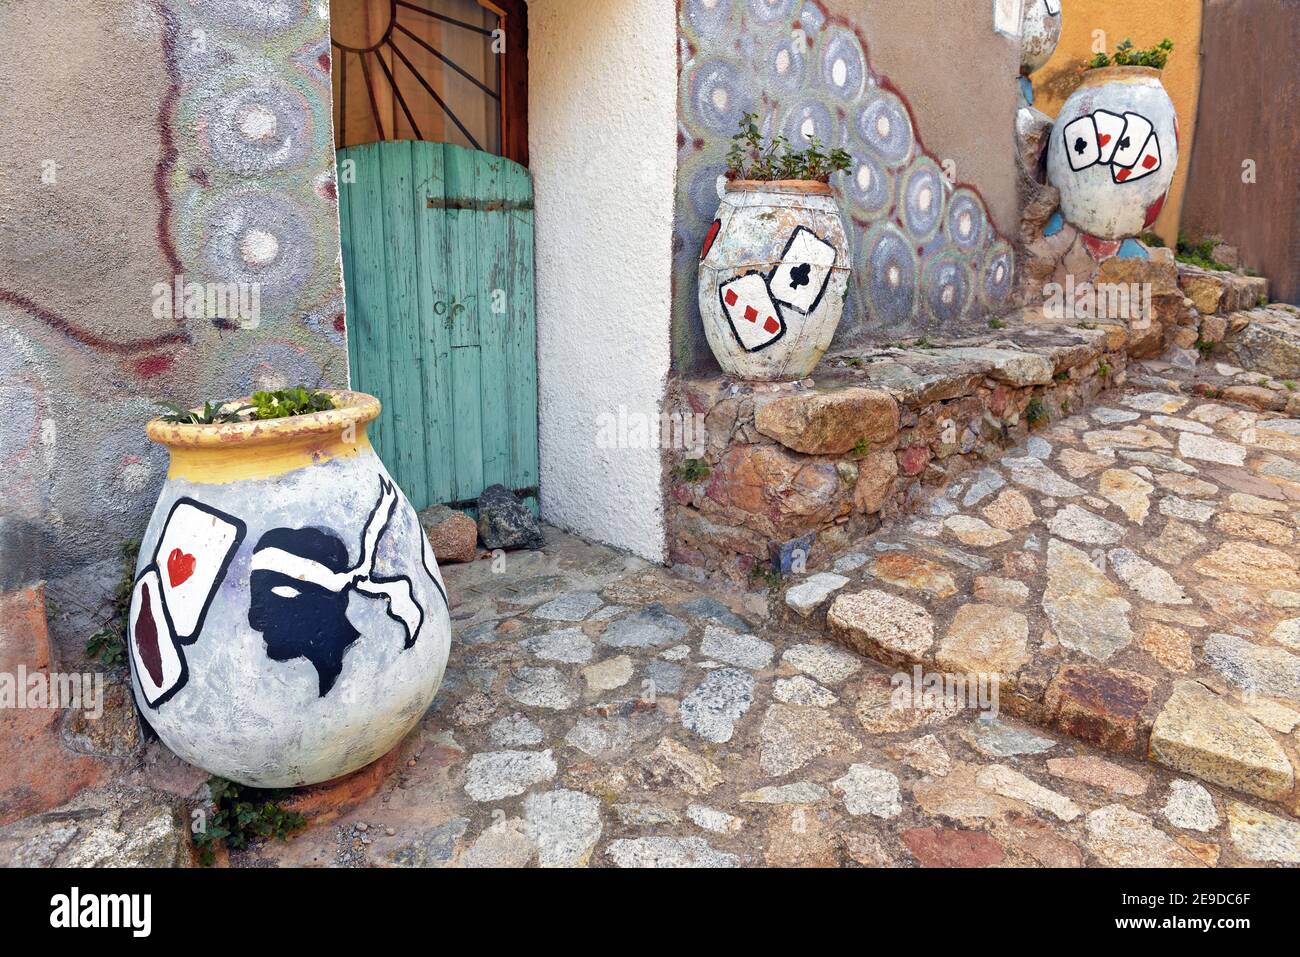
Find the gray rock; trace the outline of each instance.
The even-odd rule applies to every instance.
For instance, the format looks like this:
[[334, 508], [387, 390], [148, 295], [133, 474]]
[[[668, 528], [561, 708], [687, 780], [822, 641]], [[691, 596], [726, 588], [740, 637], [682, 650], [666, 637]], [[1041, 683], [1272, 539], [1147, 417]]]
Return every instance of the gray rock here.
[[525, 833], [538, 849], [538, 864], [542, 867], [575, 867], [585, 865], [602, 833], [599, 800], [581, 792], [563, 789], [558, 789], [550, 792], [530, 795], [523, 800]]
[[1055, 741], [1035, 734], [1028, 730], [1012, 726], [995, 719], [978, 718], [972, 723], [968, 739], [970, 744], [978, 751], [988, 756], [998, 758], [1042, 753], [1054, 747]]
[[747, 672], [732, 668], [722, 668], [711, 672], [697, 688], [682, 701], [679, 711], [680, 720], [684, 726], [706, 740], [716, 743], [728, 742], [734, 733], [736, 723], [743, 717], [753, 703], [755, 683], [753, 676]]
[[506, 684], [506, 693], [521, 704], [561, 711], [570, 707], [580, 698], [580, 690], [577, 684], [570, 676], [552, 667], [518, 667]]
[[1219, 824], [1219, 818], [1211, 794], [1201, 784], [1181, 779], [1176, 779], [1171, 782], [1169, 797], [1162, 810], [1164, 817], [1174, 826], [1200, 832], [1208, 832]]
[[1280, 648], [1262, 647], [1234, 635], [1218, 633], [1212, 635], [1205, 641], [1204, 654], [1207, 661], [1228, 680], [1245, 691], [1295, 701], [1300, 699], [1300, 658]]
[[684, 622], [668, 613], [662, 605], [656, 603], [648, 606], [636, 614], [611, 623], [600, 637], [600, 642], [605, 645], [618, 648], [636, 648], [655, 647], [672, 644], [684, 638], [690, 629]]
[[545, 736], [541, 728], [521, 713], [516, 712], [509, 716], [500, 718], [488, 728], [488, 735], [493, 744], [503, 748], [513, 748], [540, 744]]
[[489, 487], [482, 492], [478, 500], [478, 534], [488, 549], [540, 549], [545, 543], [538, 521], [529, 508], [513, 492], [498, 484]]
[[562, 595], [536, 608], [532, 613], [533, 617], [556, 621], [581, 621], [602, 605], [602, 601], [595, 592], [570, 592]]
[[1140, 418], [1140, 413], [1132, 411], [1115, 409], [1108, 407], [1098, 407], [1088, 413], [1098, 422], [1104, 425], [1114, 425], [1134, 421]]
[[766, 667], [771, 661], [775, 653], [775, 647], [770, 643], [751, 635], [734, 633], [719, 627], [711, 625], [706, 627], [705, 635], [700, 647], [701, 654], [709, 658], [750, 670], [758, 670]]
[[735, 855], [715, 850], [701, 838], [648, 837], [613, 841], [606, 849], [606, 853], [613, 863], [621, 868], [738, 868], [741, 860]]
[[1117, 544], [1125, 534], [1122, 527], [1080, 507], [1072, 504], [1058, 510], [1047, 522], [1048, 529], [1053, 534], [1066, 539], [1085, 544], [1100, 545]]
[[1001, 463], [1007, 470], [1013, 482], [1045, 495], [1066, 498], [1081, 497], [1086, 494], [1084, 489], [1060, 476], [1045, 465], [1039, 459], [1027, 456], [1004, 458]]
[[785, 595], [785, 604], [805, 618], [828, 597], [848, 583], [849, 579], [841, 575], [823, 572], [813, 575], [788, 589]]
[[798, 782], [786, 785], [768, 786], [741, 795], [739, 800], [743, 803], [776, 804], [780, 805], [813, 804], [827, 800], [830, 795], [827, 789], [821, 785], [811, 782]]
[[558, 771], [551, 749], [539, 752], [517, 751], [483, 752], [473, 755], [467, 765], [465, 791], [473, 800], [481, 802], [493, 801], [522, 794], [534, 785], [553, 778]]
[[656, 693], [668, 695], [675, 695], [680, 692], [686, 670], [680, 665], [666, 661], [653, 661], [646, 668], [646, 677], [652, 682]]
[[580, 628], [572, 627], [537, 635], [520, 642], [520, 648], [540, 659], [565, 663], [584, 663], [591, 660], [595, 645]]
[[790, 647], [782, 654], [782, 661], [824, 685], [837, 685], [862, 669], [863, 663], [861, 658], [839, 646], [827, 643], [805, 643]]
[[871, 815], [879, 818], [888, 819], [898, 816], [902, 811], [899, 780], [893, 773], [864, 764], [854, 764], [849, 766], [847, 773], [832, 783], [832, 788], [843, 797], [846, 809], [853, 816]]
[[389, 855], [391, 862], [400, 866], [417, 868], [442, 866], [449, 862], [455, 855], [469, 822], [467, 818], [457, 817], [443, 824], [428, 830], [396, 850]]
[[963, 499], [963, 505], [968, 508], [976, 505], [995, 492], [1005, 486], [1006, 480], [999, 472], [986, 468], [977, 473], [973, 483], [966, 493]]
[[155, 795], [124, 796], [102, 792], [84, 792], [70, 804], [47, 813], [30, 816], [0, 828], [0, 867], [145, 867], [154, 868], [191, 866], [189, 831], [180, 807]]
[[732, 630], [738, 632], [748, 632], [751, 628], [750, 624], [734, 613], [726, 606], [714, 598], [706, 596], [691, 601], [682, 605], [683, 610], [697, 617], [707, 619]]

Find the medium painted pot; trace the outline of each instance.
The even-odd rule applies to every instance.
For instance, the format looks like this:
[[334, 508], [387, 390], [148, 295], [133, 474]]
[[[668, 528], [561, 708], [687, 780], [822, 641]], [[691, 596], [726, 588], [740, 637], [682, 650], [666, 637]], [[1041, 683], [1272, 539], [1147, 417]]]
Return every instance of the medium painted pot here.
[[1061, 0], [1023, 0], [1020, 45], [1022, 74], [1027, 75], [1041, 68], [1051, 57], [1056, 49], [1060, 39], [1062, 28]]
[[215, 425], [172, 425], [156, 419], [147, 425], [148, 437], [170, 449], [169, 473], [142, 541], [130, 609], [127, 639], [133, 691], [141, 712], [173, 753], [213, 774], [257, 787], [295, 787], [338, 778], [383, 756], [411, 730], [430, 706], [442, 679], [450, 644], [450, 612], [436, 560], [413, 509], [370, 446], [365, 426], [380, 413], [379, 400], [360, 392], [332, 392], [334, 410], [289, 418]]
[[706, 336], [714, 355], [725, 373], [743, 380], [776, 381], [806, 378], [829, 347], [841, 317], [849, 273], [849, 250], [842, 220], [829, 185], [812, 181], [730, 181], [727, 185], [714, 221], [705, 236], [699, 268], [699, 303]]
[[1060, 191], [1061, 212], [1066, 220], [1091, 236], [1115, 241], [1136, 236], [1154, 223], [1163, 206], [1179, 160], [1178, 122], [1173, 102], [1161, 84], [1159, 71], [1144, 67], [1113, 67], [1088, 71], [1081, 86], [1063, 105], [1051, 135], [1048, 157], [1048, 181]]

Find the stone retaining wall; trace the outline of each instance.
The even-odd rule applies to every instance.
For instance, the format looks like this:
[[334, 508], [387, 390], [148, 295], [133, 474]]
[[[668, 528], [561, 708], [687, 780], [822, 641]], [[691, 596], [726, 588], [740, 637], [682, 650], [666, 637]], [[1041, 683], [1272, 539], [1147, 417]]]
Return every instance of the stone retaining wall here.
[[[992, 324], [1006, 326], [981, 337], [935, 343], [919, 340], [884, 349], [829, 355], [809, 381], [775, 384], [737, 382], [723, 377], [676, 379], [669, 384], [669, 411], [703, 416], [704, 436], [698, 448], [665, 451], [670, 562], [740, 582], [759, 574], [816, 566], [825, 556], [878, 527], [883, 517], [906, 511], [924, 486], [938, 486], [1026, 441], [1033, 428], [1087, 405], [1103, 390], [1127, 381], [1129, 360], [1165, 355], [1173, 364], [1189, 367], [1250, 324], [1252, 314], [1202, 315], [1196, 301], [1209, 308], [1239, 307], [1258, 296], [1258, 279], [1177, 267], [1170, 255], [1146, 259], [1107, 258], [1096, 271], [1105, 282], [1151, 284], [1151, 317], [1128, 320], [1050, 320], [1034, 306]], [[1280, 390], [1273, 399], [1284, 408], [1287, 396]]]

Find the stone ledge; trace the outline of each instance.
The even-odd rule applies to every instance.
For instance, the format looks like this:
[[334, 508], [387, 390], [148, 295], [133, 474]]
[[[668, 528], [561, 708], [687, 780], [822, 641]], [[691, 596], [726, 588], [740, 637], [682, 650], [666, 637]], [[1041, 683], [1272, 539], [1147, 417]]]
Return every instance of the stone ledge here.
[[1255, 308], [1268, 297], [1268, 280], [1264, 277], [1253, 277], [1232, 272], [1208, 270], [1186, 264], [1178, 263], [1178, 286], [1193, 302], [1202, 315], [1226, 314]]

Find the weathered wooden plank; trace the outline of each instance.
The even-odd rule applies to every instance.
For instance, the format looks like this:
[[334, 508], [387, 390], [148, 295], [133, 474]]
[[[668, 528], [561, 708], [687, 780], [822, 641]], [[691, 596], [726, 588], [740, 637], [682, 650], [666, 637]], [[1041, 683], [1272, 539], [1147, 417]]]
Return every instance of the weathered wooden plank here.
[[418, 510], [427, 506], [426, 446], [423, 440], [425, 399], [420, 367], [421, 358], [417, 284], [416, 217], [422, 215], [413, 202], [412, 142], [397, 141], [386, 144], [378, 155], [383, 194], [384, 252], [386, 267], [388, 364], [390, 394], [385, 404], [390, 412], [387, 462], [395, 478]]
[[505, 201], [522, 207], [506, 214], [506, 245], [505, 260], [510, 271], [506, 281], [507, 307], [506, 363], [509, 369], [506, 414], [509, 425], [510, 461], [508, 488], [536, 487], [538, 483], [536, 328], [535, 324], [533, 191], [531, 178], [526, 169], [507, 160], [501, 195]]
[[388, 440], [392, 421], [388, 307], [383, 206], [383, 179], [379, 155], [383, 143], [372, 143], [350, 148], [351, 157], [355, 160], [356, 181], [346, 187], [352, 192], [350, 214], [353, 249], [353, 274], [351, 279], [355, 288], [355, 322], [352, 327], [358, 334], [355, 350], [359, 386], [380, 398], [383, 408], [380, 417], [370, 426], [369, 433], [379, 455], [390, 469], [394, 466]]
[[445, 252], [447, 240], [445, 214], [429, 208], [427, 200], [444, 198], [444, 156], [441, 143], [419, 142], [412, 145], [413, 176], [412, 200], [416, 218], [416, 265], [420, 339], [419, 350], [425, 402], [423, 439], [426, 452], [427, 496], [430, 502], [454, 501], [454, 478], [455, 462], [451, 348], [450, 332], [443, 316], [435, 312], [435, 302], [441, 302], [449, 285]]
[[507, 212], [491, 208], [501, 197], [507, 159], [480, 152], [476, 157], [475, 198], [482, 200], [474, 211], [479, 265], [475, 300], [480, 341], [480, 414], [482, 426], [482, 465], [484, 486], [500, 483], [510, 487], [510, 437], [508, 415], [507, 308], [510, 253], [507, 244]]
[[[451, 340], [455, 467], [452, 498], [465, 499], [477, 496], [483, 489], [480, 355], [477, 301], [479, 254], [474, 210], [448, 207], [442, 214], [447, 218], [446, 241], [447, 287], [441, 297]], [[477, 199], [476, 152], [449, 144], [443, 144], [444, 160], [445, 195], [448, 200]]]

